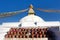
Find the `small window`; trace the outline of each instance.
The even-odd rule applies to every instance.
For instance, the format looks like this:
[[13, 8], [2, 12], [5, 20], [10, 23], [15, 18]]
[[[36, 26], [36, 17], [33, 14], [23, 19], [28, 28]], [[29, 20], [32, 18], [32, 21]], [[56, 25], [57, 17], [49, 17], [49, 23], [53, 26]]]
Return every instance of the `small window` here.
[[37, 22], [33, 23], [36, 25], [37, 25]]
[[19, 27], [23, 26], [21, 25], [23, 24], [19, 24]]

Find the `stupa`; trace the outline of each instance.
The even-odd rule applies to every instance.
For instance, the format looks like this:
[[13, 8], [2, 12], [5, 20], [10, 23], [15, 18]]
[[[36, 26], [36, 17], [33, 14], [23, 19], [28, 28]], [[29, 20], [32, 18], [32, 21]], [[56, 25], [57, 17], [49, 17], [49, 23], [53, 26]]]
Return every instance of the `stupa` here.
[[[49, 28], [53, 27], [54, 28], [58, 27], [58, 31], [59, 30], [60, 22], [58, 21], [45, 21], [40, 17], [35, 15], [35, 13], [33, 9], [33, 7], [34, 6], [30, 5], [28, 13], [29, 14], [18, 21], [20, 22], [10, 22], [2, 23], [2, 25], [0, 25], [0, 36], [1, 40], [38, 40], [36, 39], [41, 40], [48, 40], [50, 34], [48, 34], [49, 32], [48, 33], [49, 29]], [[3, 31], [2, 32], [2, 30], [3, 30]]]

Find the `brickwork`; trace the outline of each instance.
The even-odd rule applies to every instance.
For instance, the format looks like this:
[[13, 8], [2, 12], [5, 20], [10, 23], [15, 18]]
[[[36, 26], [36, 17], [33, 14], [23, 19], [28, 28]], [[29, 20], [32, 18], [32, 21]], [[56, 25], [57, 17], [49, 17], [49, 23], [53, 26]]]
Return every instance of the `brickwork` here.
[[7, 33], [5, 36], [5, 38], [45, 38], [49, 35], [45, 34], [47, 33], [47, 28], [42, 28], [44, 29], [40, 28], [11, 28]]

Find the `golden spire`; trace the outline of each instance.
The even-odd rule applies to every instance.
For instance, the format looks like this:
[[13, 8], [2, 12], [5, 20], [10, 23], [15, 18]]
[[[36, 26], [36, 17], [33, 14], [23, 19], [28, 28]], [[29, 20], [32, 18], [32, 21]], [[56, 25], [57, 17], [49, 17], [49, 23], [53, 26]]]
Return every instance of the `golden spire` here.
[[33, 9], [33, 5], [31, 3], [30, 8]]
[[34, 12], [32, 4], [31, 4], [29, 8], [28, 15], [34, 15], [35, 12]]

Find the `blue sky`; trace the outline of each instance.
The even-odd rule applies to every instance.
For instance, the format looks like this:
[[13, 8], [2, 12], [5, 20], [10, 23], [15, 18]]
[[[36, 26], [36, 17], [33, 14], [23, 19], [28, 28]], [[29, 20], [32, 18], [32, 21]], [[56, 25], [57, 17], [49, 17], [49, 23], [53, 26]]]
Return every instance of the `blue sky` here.
[[[20, 10], [28, 8], [31, 3], [34, 7], [35, 8], [40, 8], [47, 9], [60, 10], [60, 0], [0, 0], [0, 13], [5, 12], [17, 11]], [[36, 10], [35, 11], [36, 15], [40, 16], [42, 18], [46, 21], [60, 21], [60, 13], [54, 13], [56, 12], [52, 13], [54, 12], [47, 13], [49, 12], [44, 12]], [[25, 16], [28, 15], [28, 12], [23, 12], [25, 13], [18, 14], [10, 17], [0, 18], [0, 23], [7, 22], [17, 22], [18, 21]]]

